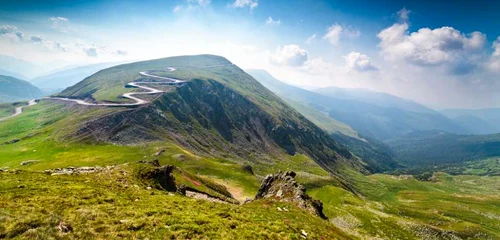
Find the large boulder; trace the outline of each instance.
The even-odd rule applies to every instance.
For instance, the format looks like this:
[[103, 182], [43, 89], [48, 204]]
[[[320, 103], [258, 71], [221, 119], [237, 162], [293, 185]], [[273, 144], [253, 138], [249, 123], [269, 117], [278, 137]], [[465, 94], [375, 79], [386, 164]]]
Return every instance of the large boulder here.
[[321, 201], [314, 199], [306, 194], [306, 190], [304, 186], [296, 182], [295, 179], [296, 173], [292, 171], [288, 171], [283, 174], [281, 171], [276, 174], [269, 174], [262, 182], [255, 199], [270, 199], [282, 202], [288, 202], [296, 204], [299, 207], [326, 220], [326, 217], [323, 212], [323, 205]]

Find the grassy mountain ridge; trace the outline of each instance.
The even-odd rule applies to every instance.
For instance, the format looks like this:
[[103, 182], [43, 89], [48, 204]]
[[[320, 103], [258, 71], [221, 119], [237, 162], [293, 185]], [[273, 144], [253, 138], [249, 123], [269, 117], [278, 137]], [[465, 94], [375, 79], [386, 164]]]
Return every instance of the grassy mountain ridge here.
[[13, 102], [17, 101], [28, 100], [38, 98], [43, 96], [43, 92], [39, 89], [28, 82], [23, 80], [8, 76], [0, 75], [0, 102]]
[[[134, 144], [138, 142], [168, 140], [201, 153], [217, 156], [233, 157], [249, 161], [268, 161], [273, 158], [283, 159], [284, 154], [289, 156], [304, 154], [310, 157], [318, 164], [332, 173], [338, 173], [339, 166], [344, 165], [365, 171], [360, 161], [323, 131], [286, 104], [277, 96], [265, 88], [246, 73], [223, 58], [210, 55], [198, 55], [167, 58], [117, 66], [100, 71], [62, 92], [59, 96], [117, 101], [115, 89], [129, 91], [122, 86], [126, 83], [141, 78], [138, 73], [147, 70], [160, 70], [175, 66], [177, 70], [172, 72], [164, 71], [162, 75], [190, 81], [156, 98], [152, 104], [135, 109], [95, 118], [88, 122], [76, 133], [76, 137], [92, 141], [100, 141], [124, 144]], [[101, 96], [110, 96], [106, 100]]]

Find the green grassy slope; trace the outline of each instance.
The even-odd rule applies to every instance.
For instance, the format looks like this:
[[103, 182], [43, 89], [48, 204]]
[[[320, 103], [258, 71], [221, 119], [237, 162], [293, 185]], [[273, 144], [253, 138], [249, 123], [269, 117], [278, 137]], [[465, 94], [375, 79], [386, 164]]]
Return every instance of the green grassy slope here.
[[392, 176], [379, 174], [366, 177], [353, 172], [351, 180], [365, 198], [363, 200], [355, 197], [349, 192], [335, 187], [329, 186], [314, 189], [308, 193], [325, 202], [325, 212], [336, 225], [345, 231], [365, 239], [375, 238], [390, 239], [496, 239], [500, 237], [500, 227], [498, 223], [500, 216], [500, 198], [499, 177], [453, 176], [442, 173], [435, 173], [432, 182], [422, 182], [407, 176]]
[[[259, 201], [241, 206], [193, 199], [176, 194], [171, 194], [159, 189], [147, 189], [147, 185], [134, 177], [132, 165], [124, 165], [102, 173], [64, 176], [52, 176], [41, 173], [22, 172], [14, 173], [0, 173], [0, 200], [2, 224], [0, 224], [0, 237], [27, 239], [65, 238], [96, 239], [114, 239], [118, 238], [137, 239], [141, 238], [156, 239], [247, 239], [255, 238], [270, 239], [300, 239], [301, 232], [305, 231], [310, 238], [351, 239], [349, 235], [345, 234], [332, 224], [297, 208], [290, 204]], [[71, 231], [67, 233], [60, 232], [57, 228], [62, 222], [67, 226], [71, 226]], [[277, 207], [287, 208], [290, 212], [278, 212]]]
[[28, 100], [43, 97], [43, 92], [39, 89], [28, 82], [23, 80], [17, 79], [13, 77], [8, 76], [0, 75], [0, 103], [5, 102], [12, 102], [24, 100]]
[[[0, 204], [4, 210], [0, 214], [4, 221], [0, 228], [0, 236], [23, 238], [69, 237], [74, 238], [162, 238], [166, 236], [179, 239], [207, 237], [221, 239], [246, 239], [258, 236], [271, 239], [298, 239], [303, 228], [312, 238], [369, 239], [375, 238], [390, 239], [497, 239], [500, 235], [500, 229], [497, 223], [500, 216], [500, 177], [452, 176], [440, 173], [436, 174], [432, 182], [421, 182], [411, 178], [385, 175], [366, 176], [350, 171], [350, 180], [363, 197], [361, 198], [342, 188], [329, 176], [311, 178], [311, 173], [299, 173], [299, 182], [304, 183], [310, 195], [323, 201], [328, 220], [322, 220], [288, 204], [260, 201], [241, 206], [215, 203], [168, 194], [158, 189], [148, 189], [144, 182], [136, 178], [134, 164], [116, 166], [103, 173], [62, 176], [52, 176], [37, 172], [31, 172], [30, 169], [44, 169], [42, 162], [33, 165], [13, 167], [24, 170], [0, 173]], [[241, 193], [249, 197], [255, 194], [259, 184], [259, 179], [228, 161], [207, 159], [185, 152], [160, 160], [162, 164], [177, 164], [195, 174], [224, 184], [236, 198]], [[74, 228], [70, 233], [62, 234], [56, 228], [62, 221]], [[167, 157], [177, 151], [172, 148], [165, 151]], [[278, 211], [277, 207], [287, 208], [290, 212]], [[258, 175], [263, 174], [257, 168]], [[155, 157], [148, 154], [148, 159]]]
[[[205, 235], [214, 238], [247, 238], [254, 235], [273, 239], [300, 238], [300, 230], [304, 229], [311, 237], [338, 238], [374, 238], [427, 239], [433, 236], [481, 239], [487, 238], [494, 239], [500, 237], [500, 230], [496, 224], [500, 215], [500, 179], [496, 177], [450, 176], [443, 174], [436, 175], [433, 182], [421, 182], [411, 178], [382, 175], [365, 176], [350, 169], [343, 170], [357, 195], [345, 190], [343, 184], [305, 155], [297, 155], [285, 161], [260, 162], [252, 164], [255, 176], [245, 170], [242, 163], [232, 158], [216, 158], [199, 155], [169, 142], [148, 142], [141, 144], [121, 146], [95, 142], [81, 143], [66, 138], [67, 133], [80, 128], [86, 119], [128, 110], [74, 106], [47, 101], [43, 101], [38, 105], [27, 108], [24, 114], [0, 124], [0, 170], [8, 166], [9, 172], [0, 174], [0, 205], [4, 211], [0, 212], [4, 224], [0, 224], [0, 234], [21, 238], [46, 238], [50, 236], [90, 238], [132, 238], [168, 236], [179, 238], [200, 238]], [[157, 158], [162, 165], [172, 164], [192, 173], [225, 185], [235, 198], [241, 200], [254, 196], [264, 175], [280, 170], [295, 170], [298, 174], [297, 180], [305, 185], [311, 195], [322, 200], [329, 220], [325, 221], [307, 214], [287, 204], [259, 202], [241, 207], [167, 195], [158, 190], [148, 190], [133, 178], [126, 166], [118, 168], [116, 172], [88, 175], [50, 176], [38, 172], [48, 169], [72, 166], [89, 166], [127, 163]], [[56, 227], [63, 220], [75, 229], [68, 235], [59, 234]], [[31, 165], [19, 164], [29, 160], [39, 160]], [[291, 212], [278, 211], [277, 207], [287, 207]], [[222, 212], [230, 213], [230, 217], [218, 214]], [[161, 155], [156, 154], [164, 149]]]

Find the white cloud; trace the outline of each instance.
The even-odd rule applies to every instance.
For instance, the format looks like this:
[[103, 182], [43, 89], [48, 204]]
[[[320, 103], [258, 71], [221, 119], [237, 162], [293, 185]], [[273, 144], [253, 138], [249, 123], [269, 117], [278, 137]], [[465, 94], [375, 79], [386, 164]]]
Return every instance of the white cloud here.
[[303, 70], [310, 74], [315, 75], [327, 75], [334, 71], [338, 70], [338, 66], [337, 68], [333, 63], [330, 63], [325, 61], [321, 58], [312, 58], [314, 59], [307, 60], [304, 64], [302, 68], [302, 70]]
[[117, 55], [121, 55], [124, 56], [128, 54], [126, 51], [122, 50], [115, 50], [117, 51], [113, 51], [112, 53]]
[[24, 39], [24, 33], [23, 33], [19, 31], [18, 32], [17, 30], [16, 35], [20, 40]]
[[173, 10], [174, 13], [178, 13], [178, 12], [182, 11], [183, 8], [182, 5], [176, 5]]
[[500, 72], [500, 37], [499, 37], [493, 42], [492, 47], [494, 50], [494, 52], [492, 54], [488, 63], [488, 67], [491, 71], [496, 72]]
[[52, 17], [48, 19], [52, 22], [52, 28], [56, 29], [62, 32], [67, 32], [70, 30], [69, 21], [67, 18], [61, 17]]
[[276, 64], [274, 65], [293, 66], [300, 66], [304, 64], [307, 60], [308, 58], [308, 54], [306, 50], [300, 48], [298, 45], [291, 44], [283, 47], [284, 48], [278, 47], [274, 55], [272, 55], [270, 59], [271, 63]]
[[4, 25], [0, 26], [0, 35], [3, 35], [8, 33], [12, 33], [16, 31], [17, 29], [17, 27], [9, 25]]
[[380, 69], [372, 64], [370, 59], [367, 55], [356, 52], [352, 51], [354, 52], [351, 52], [347, 55], [343, 56], [346, 62], [346, 67], [350, 70], [355, 70], [361, 72], [374, 71], [378, 71], [376, 70]]
[[92, 57], [97, 57], [98, 53], [97, 55], [97, 48], [93, 47], [88, 47], [90, 48], [86, 48], [82, 49], [85, 54], [86, 52], [87, 56]]
[[281, 23], [280, 19], [276, 20], [275, 20], [270, 16], [269, 16], [266, 21], [266, 24], [269, 25], [275, 25], [277, 26], [281, 24]]
[[231, 7], [236, 8], [241, 8], [250, 7], [248, 8], [252, 9], [258, 6], [258, 0], [235, 0], [235, 2], [230, 5]]
[[259, 51], [259, 48], [253, 45], [245, 45], [243, 46], [242, 47], [243, 51], [248, 54], [257, 53], [255, 52]]
[[334, 24], [328, 28], [327, 32], [323, 37], [323, 39], [327, 39], [332, 45], [338, 45], [340, 38], [341, 32], [342, 34], [343, 29], [340, 25], [336, 24]]
[[492, 55], [495, 56], [500, 56], [500, 37], [499, 37], [495, 40], [497, 41], [494, 41], [492, 46], [494, 49], [494, 51]]
[[52, 44], [53, 49], [55, 50], [59, 50], [64, 52], [68, 52], [71, 50], [68, 47], [61, 43], [56, 41], [55, 40]]
[[44, 41], [42, 37], [37, 35], [36, 36], [32, 36], [30, 37], [30, 41], [33, 43], [42, 43]]
[[1, 26], [0, 27], [0, 36], [5, 36], [11, 39], [12, 40], [23, 40], [24, 36], [24, 32], [23, 34], [22, 32], [17, 30], [18, 28], [15, 26], [7, 25], [3, 25]]
[[409, 33], [407, 23], [401, 24], [397, 23], [383, 30], [377, 36], [381, 41], [379, 45], [385, 58], [391, 60], [404, 60], [410, 63], [418, 65], [429, 65], [436, 66], [448, 63], [458, 63], [459, 60], [462, 65], [463, 60], [471, 59], [471, 55], [477, 53], [483, 48], [486, 41], [486, 36], [480, 32], [476, 32], [466, 35], [451, 27], [443, 27], [434, 29], [424, 28], [419, 29], [417, 32]]
[[309, 38], [306, 39], [305, 43], [308, 44], [312, 43], [316, 38], [317, 37], [316, 34], [311, 35]]
[[400, 21], [405, 22], [409, 20], [409, 15], [411, 14], [411, 10], [407, 10], [407, 9], [403, 7], [402, 9], [397, 12], [398, 18], [399, 16]]
[[340, 42], [341, 38], [345, 37], [353, 39], [359, 37], [361, 33], [360, 32], [359, 30], [353, 29], [349, 27], [344, 27], [338, 24], [334, 24], [328, 28], [326, 33], [323, 37], [323, 39], [325, 39], [329, 41], [332, 45], [337, 46]]

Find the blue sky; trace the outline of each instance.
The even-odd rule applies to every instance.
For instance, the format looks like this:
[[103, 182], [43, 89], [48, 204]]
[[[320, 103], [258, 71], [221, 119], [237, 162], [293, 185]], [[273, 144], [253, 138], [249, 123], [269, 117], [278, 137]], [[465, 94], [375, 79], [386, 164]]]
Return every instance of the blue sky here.
[[139, 60], [186, 54], [208, 53], [222, 55], [244, 68], [264, 68], [280, 79], [292, 84], [311, 87], [334, 86], [364, 88], [386, 92], [417, 101], [436, 108], [461, 107], [467, 108], [500, 107], [500, 97], [496, 96], [500, 86], [497, 76], [500, 71], [500, 19], [500, 1], [370, 1], [366, 0], [348, 1], [192, 0], [164, 1], [3, 1], [0, 11], [0, 53], [40, 64], [58, 63], [70, 65], [112, 61]]

